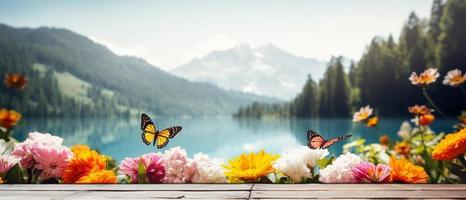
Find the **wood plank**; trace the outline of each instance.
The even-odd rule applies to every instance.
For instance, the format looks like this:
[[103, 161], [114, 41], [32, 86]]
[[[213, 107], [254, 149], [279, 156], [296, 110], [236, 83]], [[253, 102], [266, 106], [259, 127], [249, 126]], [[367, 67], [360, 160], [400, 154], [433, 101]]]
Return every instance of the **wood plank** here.
[[397, 191], [401, 190], [408, 191], [423, 191], [427, 190], [438, 191], [456, 191], [454, 190], [466, 191], [466, 184], [256, 184], [252, 187], [254, 191], [376, 191], [380, 190], [387, 191]]
[[326, 198], [328, 199], [339, 198], [376, 199], [381, 198], [390, 198], [421, 199], [446, 199], [444, 198], [453, 199], [461, 199], [466, 197], [466, 191], [400, 191], [364, 191], [360, 190], [360, 191], [298, 191], [252, 191], [251, 196], [252, 199], [274, 199], [278, 198], [285, 199], [303, 199]]
[[179, 199], [183, 198], [194, 199], [247, 199], [250, 193], [247, 191], [0, 191], [0, 195], [1, 199], [12, 199], [16, 200], [29, 199], [65, 199], [69, 200], [76, 199], [168, 199]]
[[77, 191], [81, 190], [98, 191], [250, 191], [252, 187], [252, 184], [0, 184], [0, 191], [13, 191], [11, 190], [20, 191]]

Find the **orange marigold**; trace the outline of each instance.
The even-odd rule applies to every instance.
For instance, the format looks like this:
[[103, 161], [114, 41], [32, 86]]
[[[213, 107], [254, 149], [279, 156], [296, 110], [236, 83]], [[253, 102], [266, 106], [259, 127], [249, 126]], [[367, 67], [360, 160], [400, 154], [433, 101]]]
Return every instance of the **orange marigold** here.
[[82, 177], [87, 175], [92, 172], [104, 170], [106, 169], [106, 158], [93, 150], [91, 151], [85, 151], [75, 154], [71, 160], [69, 161], [68, 166], [64, 169], [63, 176], [63, 183], [74, 183]]
[[426, 126], [430, 124], [435, 120], [435, 116], [431, 114], [424, 114], [426, 115], [421, 115], [419, 118], [419, 125], [424, 126]]
[[24, 75], [20, 74], [6, 74], [5, 77], [4, 82], [7, 87], [11, 88], [11, 87], [19, 89], [23, 89], [25, 88], [27, 83], [27, 79]]
[[390, 141], [389, 136], [385, 135], [383, 135], [379, 137], [379, 143], [382, 145], [388, 146]]
[[397, 159], [393, 157], [392, 157], [389, 163], [389, 164], [391, 168], [391, 174], [392, 180], [393, 182], [402, 183], [428, 183], [429, 178], [427, 174], [424, 169], [424, 168], [415, 165], [409, 161], [405, 159]]
[[408, 143], [404, 142], [400, 142], [395, 145], [394, 149], [397, 154], [402, 155], [406, 157], [409, 155], [410, 151], [410, 145]]
[[116, 183], [117, 178], [114, 172], [110, 170], [104, 170], [100, 171], [96, 171], [92, 172], [85, 176], [82, 176], [76, 183], [98, 184], [112, 184]]
[[371, 117], [373, 118], [369, 118], [367, 121], [366, 126], [370, 127], [374, 127], [377, 126], [378, 122], [379, 122], [379, 118], [377, 117]]
[[449, 134], [435, 146], [434, 146], [432, 154], [432, 158], [436, 160], [452, 160], [458, 157], [458, 156], [462, 156], [466, 151], [466, 128], [464, 128], [459, 131], [455, 133]]
[[77, 145], [73, 145], [70, 149], [74, 154], [77, 154], [83, 152], [91, 151], [91, 148], [89, 146], [82, 144], [75, 144]]
[[422, 115], [431, 114], [432, 110], [426, 106], [424, 105], [413, 105], [415, 106], [408, 107], [408, 111], [413, 114], [416, 115]]
[[17, 123], [21, 118], [21, 114], [13, 110], [1, 109], [0, 110], [0, 127], [3, 127], [7, 129], [10, 129], [17, 124]]

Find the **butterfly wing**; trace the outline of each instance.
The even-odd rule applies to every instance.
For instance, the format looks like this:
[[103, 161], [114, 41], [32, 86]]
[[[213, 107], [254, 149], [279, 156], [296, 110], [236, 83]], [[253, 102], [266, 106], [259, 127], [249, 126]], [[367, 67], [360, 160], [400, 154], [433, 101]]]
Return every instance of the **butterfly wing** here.
[[143, 113], [141, 116], [141, 122], [142, 138], [143, 142], [147, 145], [151, 144], [154, 140], [156, 135], [157, 135], [157, 130], [155, 125], [152, 121], [149, 116]]
[[157, 142], [156, 143], [158, 148], [162, 148], [166, 146], [168, 144], [169, 140], [169, 138], [174, 138], [182, 129], [182, 127], [180, 126], [173, 126], [175, 127], [170, 127], [161, 131], [157, 134], [157, 139], [156, 137]]
[[316, 132], [312, 130], [308, 130], [307, 134], [308, 144], [307, 144], [309, 148], [313, 149], [317, 149], [323, 147], [321, 146], [325, 143], [325, 139], [317, 133]]
[[325, 149], [334, 144], [335, 144], [335, 143], [348, 138], [352, 136], [353, 135], [342, 135], [344, 136], [340, 136], [336, 138], [334, 138], [324, 142], [322, 145], [322, 149]]

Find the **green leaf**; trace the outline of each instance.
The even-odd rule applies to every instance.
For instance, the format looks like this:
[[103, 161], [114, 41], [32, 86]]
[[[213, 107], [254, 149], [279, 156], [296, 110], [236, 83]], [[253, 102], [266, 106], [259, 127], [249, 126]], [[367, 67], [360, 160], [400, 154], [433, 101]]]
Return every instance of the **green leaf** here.
[[142, 161], [139, 161], [138, 166], [138, 182], [139, 184], [146, 183], [146, 170], [144, 165]]
[[320, 169], [322, 169], [326, 167], [327, 166], [332, 163], [335, 158], [336, 157], [331, 156], [330, 158], [323, 158], [318, 160], [317, 163]]
[[9, 170], [6, 174], [4, 179], [5, 179], [7, 183], [12, 184], [26, 183], [25, 182], [25, 181], [22, 169], [20, 168], [19, 164], [17, 164]]

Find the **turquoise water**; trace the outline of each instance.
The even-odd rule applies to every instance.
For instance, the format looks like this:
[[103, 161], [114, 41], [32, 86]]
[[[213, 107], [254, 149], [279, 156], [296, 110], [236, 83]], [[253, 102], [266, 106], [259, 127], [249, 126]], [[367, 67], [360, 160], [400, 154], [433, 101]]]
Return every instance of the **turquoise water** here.
[[[378, 141], [378, 134], [388, 134], [392, 140], [398, 139], [397, 132], [404, 119], [382, 119], [377, 129], [364, 127], [360, 124], [353, 123], [350, 118], [346, 119], [277, 119], [267, 120], [223, 118], [170, 118], [168, 119], [158, 119], [154, 120], [159, 127], [164, 128], [170, 125], [182, 125], [183, 129], [162, 151], [171, 147], [180, 146], [186, 149], [191, 156], [198, 152], [202, 152], [226, 160], [240, 153], [265, 149], [269, 152], [279, 153], [286, 149], [306, 144], [306, 131], [312, 128], [327, 139], [345, 134], [352, 134], [351, 140], [359, 138], [365, 138], [370, 142]], [[47, 132], [64, 138], [65, 145], [82, 144], [87, 144], [119, 160], [129, 157], [134, 157], [144, 153], [161, 151], [151, 145], [145, 145], [141, 140], [140, 119], [24, 119], [20, 125], [13, 131], [13, 136], [21, 141], [27, 137], [27, 133], [31, 131]], [[431, 127], [436, 131], [442, 131], [449, 132], [453, 130], [455, 119], [438, 119]], [[330, 147], [330, 153], [340, 154], [342, 145], [346, 142], [341, 142]]]

